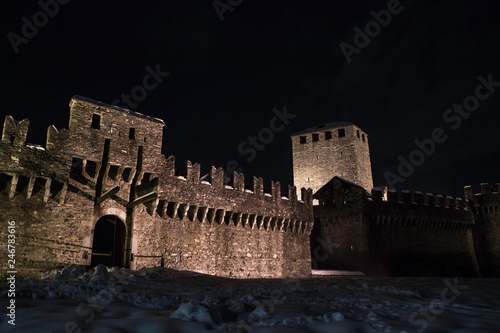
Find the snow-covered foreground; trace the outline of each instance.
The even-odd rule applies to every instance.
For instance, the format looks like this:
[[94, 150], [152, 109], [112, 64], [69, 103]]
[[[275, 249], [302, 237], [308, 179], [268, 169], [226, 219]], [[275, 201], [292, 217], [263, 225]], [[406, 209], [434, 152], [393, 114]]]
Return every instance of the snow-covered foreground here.
[[160, 268], [132, 272], [124, 269], [108, 269], [99, 265], [94, 272], [85, 273], [78, 268], [69, 267], [61, 272], [48, 274], [41, 279], [31, 278], [16, 282], [16, 326], [9, 325], [6, 307], [9, 301], [6, 284], [2, 284], [2, 315], [0, 325], [0, 332], [196, 332], [203, 331], [226, 332], [407, 332], [500, 332], [500, 279], [440, 278], [379, 278], [359, 276], [337, 277], [318, 277], [309, 279], [235, 280], [214, 277], [188, 272], [179, 272]]

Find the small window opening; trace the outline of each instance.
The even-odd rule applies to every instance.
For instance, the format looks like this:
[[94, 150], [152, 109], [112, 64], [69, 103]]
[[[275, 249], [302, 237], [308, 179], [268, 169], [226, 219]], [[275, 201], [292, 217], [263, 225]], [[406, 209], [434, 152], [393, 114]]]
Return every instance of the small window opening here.
[[306, 136], [300, 136], [300, 144], [305, 144], [307, 141]]
[[355, 131], [357, 132], [357, 138], [360, 138], [360, 134], [359, 130]]
[[20, 175], [19, 176], [16, 188], [16, 192], [19, 193], [26, 193], [30, 180], [30, 178]]
[[319, 141], [319, 134], [312, 134], [312, 141]]
[[0, 173], [0, 193], [8, 194], [10, 191], [11, 183], [12, 185], [13, 176], [8, 175], [6, 174]]
[[332, 132], [330, 131], [326, 131], [325, 134], [325, 140], [330, 140], [332, 137]]
[[86, 173], [92, 178], [93, 178], [96, 176], [97, 170], [97, 164], [96, 162], [87, 160], [85, 168]]
[[15, 140], [16, 137], [14, 135], [10, 137], [10, 143], [13, 144], [14, 144]]
[[132, 168], [125, 168], [122, 174], [122, 178], [125, 182], [129, 182], [133, 179], [131, 179], [132, 173]]
[[175, 214], [176, 203], [174, 202], [168, 202], [166, 212], [167, 216], [170, 216], [168, 217], [173, 218]]
[[366, 135], [362, 134], [362, 141], [365, 142], [365, 136]]
[[129, 139], [135, 139], [135, 128], [131, 127], [133, 128], [130, 128], [129, 133]]
[[108, 177], [114, 181], [118, 181], [119, 177], [119, 166], [115, 165], [110, 165], [108, 173]]
[[46, 179], [42, 178], [36, 178], [34, 183], [32, 193], [32, 197], [34, 197], [38, 195], [39, 193], [42, 197], [44, 195], [44, 191], [46, 183]]
[[91, 127], [93, 129], [100, 129], [101, 121], [101, 116], [97, 114], [93, 114], [92, 118], [92, 122]]
[[343, 128], [339, 129], [338, 130], [338, 137], [345, 137], [345, 129]]

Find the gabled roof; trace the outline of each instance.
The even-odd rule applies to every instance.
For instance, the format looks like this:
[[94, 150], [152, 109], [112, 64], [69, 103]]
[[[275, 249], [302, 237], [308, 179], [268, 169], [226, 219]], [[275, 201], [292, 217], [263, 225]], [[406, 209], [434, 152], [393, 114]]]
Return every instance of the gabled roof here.
[[75, 95], [72, 99], [76, 99], [94, 104], [119, 111], [132, 115], [145, 119], [165, 125], [164, 121], [161, 119], [149, 116], [117, 106], [108, 104], [98, 101], [85, 97], [79, 95]]
[[338, 122], [334, 122], [321, 124], [317, 126], [305, 129], [294, 134], [292, 136], [314, 132], [317, 132], [322, 130], [333, 129], [340, 127], [351, 125], [353, 125], [353, 123], [351, 122], [342, 121]]
[[314, 198], [317, 199], [323, 194], [325, 194], [329, 192], [332, 187], [333, 182], [337, 181], [337, 179], [341, 183], [349, 186], [358, 188], [364, 191], [367, 191], [363, 187], [357, 184], [337, 176], [334, 176], [329, 182], [324, 185], [314, 193]]

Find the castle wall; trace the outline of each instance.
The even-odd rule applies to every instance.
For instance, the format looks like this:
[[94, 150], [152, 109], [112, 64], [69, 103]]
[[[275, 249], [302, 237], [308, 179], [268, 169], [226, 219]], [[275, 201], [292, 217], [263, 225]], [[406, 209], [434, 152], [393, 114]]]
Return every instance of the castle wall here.
[[351, 269], [360, 270], [370, 275], [413, 276], [425, 275], [446, 276], [478, 276], [478, 268], [472, 233], [474, 222], [473, 216], [462, 200], [416, 192], [412, 195], [409, 191], [402, 191], [400, 195], [393, 190], [389, 191], [387, 200], [383, 200], [381, 190], [373, 190], [371, 197], [360, 187], [340, 179], [333, 179], [314, 195], [319, 201], [319, 205], [314, 207], [315, 224], [313, 229], [311, 241], [313, 251], [318, 242], [314, 238], [319, 236], [334, 248], [318, 267], [332, 269]]
[[395, 276], [411, 276], [424, 275], [447, 276], [478, 276], [478, 271], [472, 236], [472, 229], [474, 222], [469, 210], [465, 206], [462, 200], [428, 194], [424, 195], [419, 192], [415, 192], [412, 199], [410, 191], [402, 191], [400, 201], [395, 191], [389, 191], [387, 201], [382, 201], [382, 195], [380, 191], [373, 191], [373, 200], [368, 202], [366, 209], [366, 222], [368, 226], [369, 246], [375, 262], [385, 265], [390, 275]]
[[[53, 268], [68, 264], [81, 264], [81, 256], [84, 251], [90, 252], [89, 242], [91, 234], [90, 223], [83, 217], [88, 216], [86, 207], [79, 206], [73, 207], [58, 206], [56, 202], [52, 201], [45, 203], [39, 198], [28, 199], [18, 198], [7, 200], [2, 196], [3, 203], [0, 211], [2, 244], [7, 238], [7, 221], [16, 221], [16, 268]], [[6, 245], [1, 251], [6, 252]], [[4, 259], [2, 267], [7, 263]], [[6, 253], [1, 253], [5, 259]]]
[[315, 222], [311, 236], [311, 252], [313, 263], [320, 269], [328, 269], [355, 270], [364, 271], [369, 263], [368, 230], [364, 220], [365, 190], [353, 184], [334, 179], [325, 186], [329, 193], [319, 192], [320, 204], [313, 207]]
[[160, 178], [158, 186], [158, 199], [142, 210], [140, 214], [151, 214], [153, 218], [139, 218], [144, 223], [136, 224], [138, 251], [158, 258], [137, 258], [138, 267], [162, 257], [167, 266], [185, 270], [188, 264], [190, 269], [194, 271], [231, 277], [259, 277], [308, 276], [310, 272], [309, 237], [312, 226], [312, 192], [304, 192], [304, 203], [297, 201], [294, 187], [290, 187], [286, 196], [281, 196], [279, 183], [270, 183], [271, 193], [264, 193], [262, 179], [253, 178], [252, 189], [244, 189], [244, 175], [234, 174], [230, 185], [223, 185], [223, 170], [212, 168], [210, 175], [210, 182], [200, 180], [200, 165], [187, 162], [185, 176], [175, 176], [174, 157], [169, 157], [165, 163], [164, 176]]
[[[46, 148], [25, 144], [29, 121], [17, 123], [10, 116], [6, 117], [0, 148], [0, 223], [2, 244], [7, 238], [7, 221], [14, 220], [17, 224], [18, 267], [38, 267], [49, 268], [72, 263], [87, 265], [91, 264], [94, 231], [100, 218], [109, 215], [116, 216], [125, 229], [124, 252], [125, 256], [124, 265], [133, 269], [163, 265], [169, 267], [223, 276], [240, 277], [304, 277], [310, 275], [309, 236], [312, 226], [312, 193], [304, 190], [299, 201], [295, 189], [289, 186], [286, 194], [282, 195], [279, 183], [271, 182], [270, 193], [264, 193], [262, 179], [253, 178], [251, 189], [245, 188], [244, 176], [234, 173], [230, 184], [224, 184], [223, 170], [212, 168], [208, 181], [200, 180], [200, 165], [187, 162], [184, 176], [176, 176], [175, 158], [160, 155], [163, 121], [76, 96], [70, 103], [71, 115], [69, 129], [60, 131], [49, 127]], [[7, 250], [3, 245], [1, 254]]]
[[326, 213], [327, 217], [315, 217], [315, 225], [311, 236], [313, 268], [324, 269], [329, 269], [333, 268], [343, 270], [351, 270], [364, 271], [368, 262], [368, 255], [367, 228], [362, 222], [363, 220], [362, 215], [353, 213], [352, 215], [343, 212], [332, 215]]
[[[58, 262], [78, 263], [78, 255], [86, 233], [85, 227], [81, 225], [80, 220], [71, 219], [67, 217], [82, 215], [85, 210], [83, 204], [62, 209], [61, 205], [67, 189], [63, 174], [69, 172], [70, 166], [48, 154], [42, 147], [33, 145], [25, 145], [28, 121], [23, 121], [18, 124], [8, 115], [5, 120], [2, 138], [0, 145], [0, 238], [3, 245], [7, 239], [7, 222], [12, 220], [16, 221], [16, 267], [37, 267], [41, 266], [50, 267]], [[7, 246], [2, 246], [1, 252], [7, 251]]]

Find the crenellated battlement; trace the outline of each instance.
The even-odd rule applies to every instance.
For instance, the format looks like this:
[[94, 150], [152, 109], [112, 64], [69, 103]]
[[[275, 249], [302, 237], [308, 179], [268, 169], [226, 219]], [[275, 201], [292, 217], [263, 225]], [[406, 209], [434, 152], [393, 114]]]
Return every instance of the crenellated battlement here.
[[[54, 125], [48, 127], [46, 144], [45, 148], [38, 145], [26, 144], [26, 137], [29, 125], [29, 120], [16, 121], [12, 116], [6, 116], [2, 134], [2, 142], [17, 147], [29, 148], [30, 151], [22, 153], [19, 157], [11, 156], [15, 159], [26, 157], [34, 162], [41, 154], [30, 154], [34, 151], [42, 151], [48, 156], [66, 159], [65, 163], [80, 163], [81, 172], [79, 178], [86, 183], [90, 181], [95, 183], [97, 175], [100, 171], [105, 137], [109, 138], [111, 148], [108, 165], [103, 168], [106, 180], [124, 180], [130, 184], [135, 168], [136, 151], [139, 147], [137, 139], [150, 143], [147, 137], [149, 123], [154, 123], [154, 133], [165, 124], [162, 120], [144, 115], [79, 96], [74, 96], [70, 103], [70, 118], [69, 129], [58, 130]], [[295, 187], [288, 185], [287, 191], [282, 196], [280, 182], [269, 181], [269, 187], [265, 187], [263, 179], [252, 177], [248, 185], [245, 181], [245, 175], [234, 172], [229, 176], [230, 181], [225, 184], [225, 174], [222, 168], [211, 167], [207, 177], [201, 177], [200, 171], [201, 167], [198, 163], [186, 162], [184, 175], [176, 175], [175, 157], [170, 155], [167, 159], [162, 154], [150, 155], [151, 151], [146, 151], [148, 161], [153, 161], [144, 167], [158, 177], [187, 183], [193, 186], [210, 185], [213, 193], [222, 193], [230, 191], [241, 192], [248, 197], [253, 196], [266, 200], [296, 202], [311, 205], [312, 197], [312, 191], [302, 190], [298, 199]], [[125, 126], [116, 123], [116, 116], [131, 117], [124, 120]], [[68, 166], [65, 170], [59, 170], [57, 177], [67, 178], [63, 171], [72, 172]], [[162, 171], [153, 169], [164, 160]], [[92, 144], [89, 146], [80, 146], [82, 140]], [[23, 173], [22, 167], [10, 171]], [[152, 145], [161, 148], [161, 143], [153, 142]], [[154, 134], [154, 140], [161, 139], [160, 135]], [[127, 146], [119, 143], [124, 140], [128, 142]], [[123, 135], [129, 135], [126, 139], [120, 139]], [[118, 141], [112, 139], [116, 134]], [[100, 134], [106, 135], [100, 140]], [[269, 188], [269, 192], [265, 192], [265, 188]], [[50, 177], [55, 177], [53, 171]], [[31, 174], [27, 177], [37, 177]]]
[[469, 209], [462, 198], [454, 198], [450, 196], [445, 197], [441, 194], [435, 195], [431, 193], [423, 193], [419, 191], [412, 193], [406, 189], [399, 192], [392, 189], [387, 192], [387, 200], [383, 200], [383, 194], [381, 189], [376, 188], [372, 190], [372, 196], [368, 200], [367, 212], [370, 216], [370, 220], [378, 225], [397, 225], [405, 227], [427, 227], [451, 229], [471, 229], [474, 223], [470, 216]]
[[419, 191], [411, 192], [408, 190], [403, 190], [399, 192], [393, 189], [388, 190], [387, 195], [387, 200], [383, 200], [383, 190], [376, 188], [371, 190], [371, 200], [374, 202], [387, 203], [388, 205], [399, 206], [397, 205], [411, 206], [415, 208], [421, 207], [422, 208], [427, 208], [432, 207], [437, 208], [448, 209], [467, 210], [464, 200], [461, 198], [454, 198], [450, 196], [445, 197], [441, 194], [435, 195], [431, 193], [424, 193]]
[[153, 203], [149, 212], [164, 218], [210, 225], [232, 226], [246, 229], [303, 233], [309, 234], [312, 228], [312, 222], [308, 221], [312, 215], [312, 190], [301, 189], [301, 200], [298, 201], [296, 187], [288, 185], [286, 196], [282, 196], [280, 182], [269, 181], [268, 193], [265, 189], [263, 178], [252, 177], [247, 185], [244, 174], [235, 172], [229, 177], [225, 177], [223, 169], [212, 166], [206, 176], [200, 177], [201, 164], [186, 161], [184, 173], [176, 174], [175, 156], [169, 156], [160, 170], [157, 202]]
[[487, 183], [482, 183], [480, 186], [480, 192], [475, 192], [473, 187], [469, 185], [464, 187], [465, 197], [470, 202], [472, 207], [476, 210], [480, 210], [484, 213], [496, 213], [500, 212], [500, 183], [493, 185], [493, 186]]
[[25, 147], [36, 148], [40, 150], [45, 150], [49, 146], [51, 142], [55, 142], [58, 136], [64, 129], [60, 131], [53, 125], [49, 126], [47, 130], [47, 136], [46, 145], [44, 146], [37, 144], [31, 144], [26, 142], [27, 135], [29, 128], [30, 121], [28, 119], [24, 119], [20, 121], [16, 121], [11, 115], [6, 115], [4, 121], [2, 131], [2, 137], [1, 141], [6, 144], [10, 145], [14, 147]]
[[269, 192], [265, 192], [264, 181], [262, 178], [252, 177], [250, 182], [247, 186], [245, 180], [245, 175], [234, 171], [230, 177], [228, 183], [225, 182], [225, 175], [223, 169], [212, 166], [206, 178], [202, 180], [200, 174], [201, 165], [188, 160], [185, 165], [184, 173], [176, 175], [175, 157], [171, 155], [165, 161], [162, 173], [158, 175], [161, 178], [181, 184], [185, 183], [195, 186], [203, 185], [204, 186], [210, 186], [214, 192], [224, 192], [231, 196], [231, 191], [244, 193], [244, 195], [251, 196], [269, 198], [274, 201], [283, 201], [296, 202], [312, 206], [312, 190], [308, 189], [301, 189], [301, 197], [297, 198], [297, 191], [295, 186], [288, 185], [287, 189], [287, 193], [281, 193], [281, 182], [269, 181]]
[[2, 131], [2, 142], [8, 143], [12, 145], [17, 147], [24, 146], [26, 142], [27, 133], [29, 128], [29, 123], [30, 123], [28, 119], [24, 119], [20, 121], [16, 121], [12, 116], [8, 115], [5, 118]]

